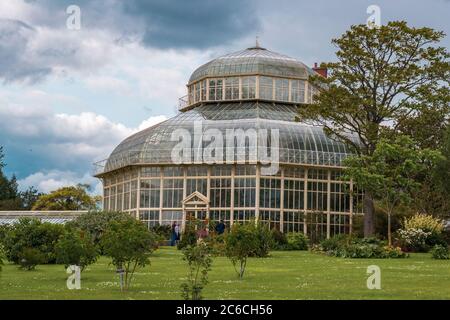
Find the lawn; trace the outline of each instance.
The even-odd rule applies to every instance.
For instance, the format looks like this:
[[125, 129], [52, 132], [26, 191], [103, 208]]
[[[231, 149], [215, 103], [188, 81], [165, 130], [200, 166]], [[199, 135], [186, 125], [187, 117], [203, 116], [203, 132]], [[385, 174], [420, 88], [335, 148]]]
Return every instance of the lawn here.
[[[386, 260], [374, 259], [345, 259], [325, 256], [308, 252], [272, 252], [271, 257], [263, 259], [253, 258], [249, 260], [247, 270], [243, 280], [238, 280], [231, 263], [224, 257], [215, 258], [210, 276], [210, 282], [204, 292], [205, 299], [450, 299], [450, 260], [432, 260], [429, 254], [412, 254], [410, 258]], [[179, 251], [164, 246], [154, 253], [151, 266], [138, 270], [131, 289], [125, 293], [121, 293], [118, 284], [118, 276], [107, 258], [102, 258], [83, 272], [81, 282], [82, 290], [68, 290], [66, 286], [67, 275], [62, 265], [39, 265], [35, 271], [23, 271], [10, 264], [5, 265], [0, 273], [0, 300], [7, 299], [180, 299], [180, 285], [184, 280], [187, 269]], [[367, 270], [368, 265], [379, 265], [382, 275], [381, 290], [370, 290], [366, 288]]]

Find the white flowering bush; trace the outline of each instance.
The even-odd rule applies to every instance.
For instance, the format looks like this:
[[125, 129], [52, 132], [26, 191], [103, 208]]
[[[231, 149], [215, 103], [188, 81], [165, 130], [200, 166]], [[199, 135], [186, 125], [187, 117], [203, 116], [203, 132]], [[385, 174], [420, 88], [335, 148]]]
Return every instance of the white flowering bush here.
[[402, 229], [398, 231], [399, 239], [403, 245], [405, 247], [410, 250], [415, 251], [427, 251], [427, 239], [431, 236], [432, 232], [427, 232], [421, 229], [411, 228], [409, 229]]
[[397, 236], [399, 242], [403, 250], [419, 252], [426, 252], [436, 245], [446, 245], [444, 238], [442, 237], [442, 233], [444, 226], [443, 221], [430, 215], [421, 214], [417, 214], [404, 220], [403, 224], [403, 228], [398, 231]]

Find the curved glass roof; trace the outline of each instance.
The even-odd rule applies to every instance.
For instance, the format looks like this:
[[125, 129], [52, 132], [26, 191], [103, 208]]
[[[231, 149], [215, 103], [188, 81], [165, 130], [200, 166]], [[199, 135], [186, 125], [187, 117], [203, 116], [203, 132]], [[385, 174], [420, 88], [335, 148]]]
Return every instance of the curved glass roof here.
[[224, 55], [209, 62], [201, 66], [193, 72], [189, 80], [189, 84], [205, 77], [218, 77], [236, 75], [256, 74], [272, 76], [287, 77], [291, 77], [307, 79], [309, 75], [315, 75], [314, 71], [301, 62], [288, 56], [273, 52], [257, 46], [240, 51]]
[[[178, 141], [171, 141], [173, 131], [179, 129], [185, 129], [194, 137], [194, 122], [201, 121], [203, 133], [209, 129], [219, 129], [224, 136], [227, 129], [267, 129], [269, 136], [272, 129], [279, 129], [279, 163], [310, 164], [328, 166], [340, 166], [342, 161], [350, 152], [345, 145], [327, 137], [321, 128], [311, 126], [295, 121], [298, 106], [285, 104], [255, 101], [255, 102], [211, 103], [201, 105], [194, 109], [181, 113], [166, 121], [139, 132], [125, 139], [112, 153], [107, 161], [103, 173], [134, 164], [172, 164], [171, 153]], [[223, 152], [224, 161], [226, 159], [227, 147], [224, 141]], [[258, 147], [265, 144], [258, 135]], [[255, 160], [260, 162], [259, 155], [253, 154]], [[247, 146], [246, 154], [253, 153]], [[204, 148], [209, 143], [204, 143]], [[193, 147], [191, 152], [195, 152]]]

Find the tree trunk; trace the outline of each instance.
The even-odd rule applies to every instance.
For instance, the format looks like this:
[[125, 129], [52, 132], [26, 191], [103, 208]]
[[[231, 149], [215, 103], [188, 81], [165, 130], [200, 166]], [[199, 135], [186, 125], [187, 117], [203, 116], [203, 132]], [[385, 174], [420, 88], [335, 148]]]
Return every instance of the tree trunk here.
[[388, 213], [388, 244], [390, 248], [392, 246], [392, 242], [391, 227], [391, 213]]
[[364, 206], [364, 237], [370, 237], [374, 235], [375, 231], [375, 210], [373, 198], [371, 194], [365, 191], [364, 196], [364, 202], [363, 200]]

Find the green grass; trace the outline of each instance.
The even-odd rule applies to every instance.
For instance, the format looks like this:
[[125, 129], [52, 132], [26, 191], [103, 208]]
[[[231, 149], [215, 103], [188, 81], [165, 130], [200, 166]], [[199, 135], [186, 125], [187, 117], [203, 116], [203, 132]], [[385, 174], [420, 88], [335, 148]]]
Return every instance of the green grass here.
[[[308, 252], [272, 252], [271, 257], [263, 259], [253, 258], [249, 260], [247, 270], [243, 280], [238, 280], [231, 263], [224, 257], [215, 258], [209, 278], [210, 282], [204, 290], [205, 299], [450, 299], [450, 260], [432, 260], [429, 254], [412, 254], [410, 258], [386, 260], [376, 259], [345, 259], [325, 256]], [[180, 299], [180, 285], [185, 278], [187, 269], [180, 252], [172, 248], [163, 247], [153, 254], [151, 266], [138, 270], [131, 288], [129, 292], [121, 293], [118, 286], [118, 277], [108, 259], [103, 258], [82, 273], [81, 290], [67, 290], [66, 285], [67, 276], [62, 265], [39, 265], [35, 271], [21, 271], [15, 265], [5, 264], [0, 275], [0, 300], [7, 299]], [[366, 286], [366, 267], [373, 264], [381, 267], [382, 277], [381, 290], [369, 290]]]

